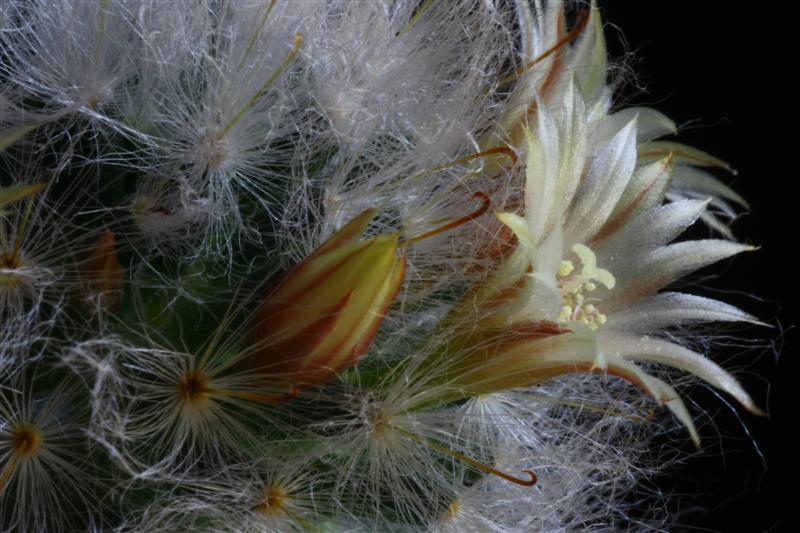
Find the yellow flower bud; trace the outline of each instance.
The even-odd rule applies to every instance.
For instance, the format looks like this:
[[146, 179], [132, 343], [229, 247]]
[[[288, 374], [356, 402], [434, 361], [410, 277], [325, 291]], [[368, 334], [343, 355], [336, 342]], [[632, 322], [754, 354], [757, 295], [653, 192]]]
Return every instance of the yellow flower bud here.
[[286, 381], [293, 395], [303, 388], [324, 383], [343, 370], [357, 363], [366, 353], [389, 307], [393, 302], [403, 282], [406, 266], [405, 257], [398, 253], [399, 233], [360, 239], [375, 214], [375, 210], [367, 210], [342, 228], [295, 268], [269, 293], [255, 313], [251, 337], [253, 354], [248, 358], [250, 367], [276, 377], [278, 381]]

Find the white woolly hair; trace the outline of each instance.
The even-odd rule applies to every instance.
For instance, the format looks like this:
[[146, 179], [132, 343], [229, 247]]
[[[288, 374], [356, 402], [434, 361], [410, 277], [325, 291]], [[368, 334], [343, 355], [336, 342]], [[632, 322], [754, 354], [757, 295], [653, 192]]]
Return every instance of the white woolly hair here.
[[[204, 212], [208, 231], [222, 231], [224, 236], [217, 245], [223, 251], [234, 246], [229, 240], [236, 235], [242, 224], [242, 203], [254, 202], [251, 208], [273, 213], [287, 178], [284, 173], [272, 169], [286, 168], [292, 156], [290, 139], [303, 127], [304, 92], [295, 81], [304, 34], [313, 32], [314, 11], [310, 3], [235, 2], [197, 8], [190, 16], [180, 5], [162, 6], [155, 4], [148, 6], [146, 23], [152, 26], [145, 36], [146, 57], [153, 59], [144, 65], [141, 85], [131, 97], [130, 109], [136, 114], [133, 120], [149, 137], [146, 170], [164, 180], [166, 186], [178, 192], [183, 210]], [[172, 32], [169, 27], [173, 24], [180, 25], [182, 33]], [[213, 235], [206, 234], [203, 242], [210, 243]], [[150, 97], [155, 92], [160, 95], [157, 100]], [[162, 32], [170, 32], [169, 39]]]
[[60, 135], [73, 144], [86, 136], [94, 145], [96, 158], [108, 145], [95, 138], [99, 133], [103, 137], [113, 134], [135, 135], [135, 131], [114, 117], [114, 110], [121, 105], [126, 92], [123, 88], [134, 78], [138, 52], [143, 48], [135, 24], [135, 13], [143, 2], [136, 0], [103, 0], [96, 2], [73, 2], [69, 0], [4, 1], [4, 14], [0, 45], [5, 58], [0, 69], [9, 87], [19, 93], [21, 100], [39, 102], [37, 106], [25, 105], [29, 117], [40, 121], [65, 116], [70, 118], [60, 126], [63, 132], [51, 134], [53, 138]]
[[[508, 156], [496, 155], [466, 160], [480, 151], [477, 136], [497, 118], [496, 93], [491, 81], [508, 58], [508, 35], [503, 28], [513, 22], [513, 13], [485, 3], [462, 3], [455, 7], [433, 2], [416, 16], [413, 3], [400, 3], [391, 7], [379, 3], [339, 5], [310, 43], [308, 53], [310, 89], [325, 122], [317, 125], [296, 171], [307, 174], [319, 154], [330, 154], [323, 159], [326, 178], [297, 180], [298, 186], [290, 191], [279, 229], [279, 246], [283, 241], [294, 258], [302, 257], [350, 219], [368, 208], [378, 208], [382, 216], [376, 231], [402, 231], [410, 238], [472, 212], [478, 204], [471, 196], [478, 191], [491, 197], [493, 209], [502, 205], [507, 194], [505, 174], [484, 169], [489, 158], [510, 164]], [[411, 279], [419, 279], [428, 287], [445, 285], [456, 274], [470, 271], [468, 262], [479, 262], [467, 250], [481, 247], [475, 238], [491, 239], [492, 230], [483, 235], [471, 228], [463, 232], [457, 229], [418, 245], [409, 256]], [[428, 46], [425, 35], [437, 35], [437, 46]], [[352, 58], [353, 46], [360, 56]]]

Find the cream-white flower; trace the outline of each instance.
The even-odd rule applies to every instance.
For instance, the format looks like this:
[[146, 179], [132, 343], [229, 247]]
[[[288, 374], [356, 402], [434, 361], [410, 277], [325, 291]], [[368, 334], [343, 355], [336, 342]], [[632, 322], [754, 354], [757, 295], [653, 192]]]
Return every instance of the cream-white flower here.
[[[706, 210], [708, 201], [681, 200], [661, 205], [674, 167], [673, 156], [637, 168], [636, 116], [616, 131], [609, 132], [603, 120], [590, 129], [581, 93], [573, 82], [565, 93], [556, 117], [542, 104], [538, 106], [536, 130], [528, 131], [524, 214], [502, 213], [497, 216], [512, 229], [519, 243], [513, 256], [487, 284], [485, 291], [496, 293], [513, 286], [517, 291], [492, 320], [510, 325], [548, 320], [576, 333], [596, 337], [597, 346], [592, 368], [605, 369], [614, 361], [652, 361], [670, 365], [692, 373], [735, 396], [748, 410], [759, 411], [735, 379], [706, 357], [659, 335], [671, 326], [708, 321], [739, 321], [758, 322], [755, 318], [724, 303], [686, 294], [657, 292], [687, 274], [719, 260], [754, 248], [725, 240], [671, 242]], [[667, 401], [697, 439], [691, 421], [668, 388], [658, 385], [659, 392], [645, 385], [661, 401]], [[493, 298], [486, 292], [478, 298]], [[612, 116], [604, 120], [617, 123]]]

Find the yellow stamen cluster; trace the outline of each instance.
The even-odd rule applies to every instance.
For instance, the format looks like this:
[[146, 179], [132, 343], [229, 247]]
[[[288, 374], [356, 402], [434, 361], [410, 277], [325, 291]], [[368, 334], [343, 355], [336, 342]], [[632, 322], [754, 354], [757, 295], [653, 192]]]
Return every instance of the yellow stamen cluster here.
[[607, 318], [591, 301], [598, 299], [587, 298], [586, 293], [596, 291], [598, 282], [610, 290], [615, 284], [615, 279], [609, 271], [597, 267], [595, 254], [587, 246], [577, 244], [573, 247], [573, 251], [581, 261], [582, 265], [581, 271], [575, 275], [575, 266], [571, 260], [563, 260], [557, 273], [557, 279], [562, 292], [563, 305], [559, 314], [559, 322], [578, 322], [588, 325], [591, 329], [595, 330], [606, 323]]

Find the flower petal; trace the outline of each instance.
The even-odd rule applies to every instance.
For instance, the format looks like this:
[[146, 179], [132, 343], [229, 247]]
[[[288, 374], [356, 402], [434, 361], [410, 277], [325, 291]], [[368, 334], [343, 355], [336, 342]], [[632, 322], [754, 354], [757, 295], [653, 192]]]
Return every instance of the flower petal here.
[[588, 103], [593, 103], [601, 97], [605, 88], [607, 72], [607, 53], [600, 13], [594, 0], [591, 6], [590, 19], [584, 32], [573, 48], [568, 60], [569, 68], [575, 72], [578, 84]]
[[739, 383], [731, 374], [703, 355], [671, 342], [653, 337], [625, 335], [603, 335], [599, 340], [605, 350], [630, 360], [656, 362], [680, 369], [695, 375], [711, 385], [724, 391], [732, 396], [742, 405], [750, 411], [756, 414], [764, 414], [756, 405]]
[[757, 318], [731, 305], [712, 299], [694, 295], [670, 292], [665, 292], [643, 300], [627, 308], [614, 313], [608, 318], [605, 328], [611, 330], [620, 330], [646, 333], [673, 326], [695, 323], [708, 322], [729, 322], [740, 321], [763, 325]]
[[637, 260], [635, 264], [629, 266], [624, 273], [609, 264], [609, 269], [616, 273], [619, 280], [617, 288], [609, 299], [604, 302], [605, 308], [610, 311], [616, 306], [623, 307], [629, 305], [633, 301], [650, 295], [680, 278], [703, 267], [742, 252], [756, 250], [756, 247], [723, 240], [707, 239], [677, 243], [657, 249]]
[[605, 223], [618, 202], [632, 175], [636, 162], [636, 123], [634, 119], [615, 135], [611, 142], [594, 157], [590, 165], [587, 176], [579, 188], [572, 206], [565, 233], [568, 242], [587, 242]]
[[617, 204], [603, 228], [593, 237], [593, 241], [602, 239], [616, 230], [640, 213], [650, 208], [656, 207], [663, 201], [664, 193], [669, 185], [674, 167], [674, 162], [672, 156], [667, 156], [666, 158], [636, 170]]
[[672, 180], [672, 187], [673, 191], [687, 190], [703, 196], [709, 196], [729, 200], [745, 208], [749, 207], [748, 203], [744, 198], [711, 174], [703, 170], [689, 166], [682, 166], [675, 169]]
[[724, 169], [733, 172], [733, 169], [725, 162], [707, 153], [692, 147], [679, 143], [663, 141], [658, 141], [640, 144], [638, 148], [639, 163], [647, 163], [655, 161], [664, 157], [671, 153], [674, 154], [676, 164], [684, 164], [700, 166], [710, 166]]
[[700, 217], [707, 205], [707, 201], [683, 200], [660, 206], [646, 211], [626, 222], [624, 226], [612, 234], [603, 236], [598, 242], [592, 243], [592, 247], [603, 265], [623, 278], [636, 267], [630, 263], [635, 263], [639, 257], [667, 244], [677, 237]]
[[652, 108], [642, 107], [632, 107], [620, 110], [606, 117], [597, 123], [592, 133], [592, 140], [602, 144], [607, 143], [616, 131], [632, 120], [637, 118], [637, 142], [641, 144], [662, 136], [678, 133], [674, 122], [666, 116]]

